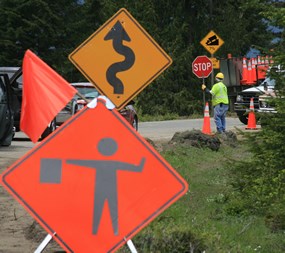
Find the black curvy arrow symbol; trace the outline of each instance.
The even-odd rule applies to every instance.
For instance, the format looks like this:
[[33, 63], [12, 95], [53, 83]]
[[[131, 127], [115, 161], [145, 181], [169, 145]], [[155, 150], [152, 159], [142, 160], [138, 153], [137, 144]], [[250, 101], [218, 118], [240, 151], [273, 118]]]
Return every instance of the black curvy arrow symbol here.
[[106, 76], [107, 80], [114, 89], [114, 94], [123, 94], [124, 92], [124, 86], [122, 82], [116, 75], [119, 72], [125, 71], [131, 68], [133, 65], [135, 61], [135, 55], [133, 51], [128, 47], [123, 45], [123, 41], [131, 41], [130, 37], [128, 35], [123, 27], [119, 21], [116, 22], [116, 23], [109, 33], [105, 36], [104, 40], [113, 40], [113, 47], [117, 53], [124, 55], [125, 57], [124, 61], [118, 62], [111, 65], [108, 69], [106, 73]]

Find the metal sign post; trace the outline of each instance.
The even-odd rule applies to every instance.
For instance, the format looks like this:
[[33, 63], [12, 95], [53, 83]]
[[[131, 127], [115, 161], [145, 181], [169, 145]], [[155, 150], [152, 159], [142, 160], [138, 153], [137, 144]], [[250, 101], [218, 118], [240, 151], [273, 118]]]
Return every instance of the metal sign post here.
[[[224, 43], [224, 42], [212, 29], [200, 42], [200, 43], [211, 55], [211, 59], [213, 59], [214, 55], [214, 54]], [[214, 73], [212, 70], [211, 75], [211, 88], [213, 87], [214, 83]], [[211, 104], [211, 110], [213, 113], [213, 107]], [[204, 102], [205, 104], [205, 101]]]
[[[192, 71], [198, 78], [202, 78], [203, 85], [204, 83], [205, 85], [205, 78], [207, 78], [212, 72], [213, 74], [213, 68], [212, 61], [206, 56], [199, 56], [195, 58], [195, 59], [192, 63]], [[205, 106], [205, 91], [203, 91], [203, 102]]]
[[[203, 105], [205, 105], [205, 90], [203, 90]], [[202, 79], [202, 83], [205, 84], [204, 77], [203, 75]], [[204, 108], [203, 111], [204, 113]]]

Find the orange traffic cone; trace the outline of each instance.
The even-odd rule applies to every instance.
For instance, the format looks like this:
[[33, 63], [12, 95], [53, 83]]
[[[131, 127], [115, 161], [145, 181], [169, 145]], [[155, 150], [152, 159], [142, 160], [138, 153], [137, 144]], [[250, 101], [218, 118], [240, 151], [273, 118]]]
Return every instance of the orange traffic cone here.
[[249, 130], [257, 130], [256, 124], [256, 120], [254, 110], [254, 103], [253, 98], [251, 98], [250, 103], [250, 111], [248, 115], [248, 123], [246, 129]]
[[246, 84], [246, 83], [248, 79], [248, 72], [246, 58], [243, 58], [243, 65], [242, 74], [242, 78], [241, 82], [242, 84]]
[[254, 79], [252, 66], [251, 59], [249, 59], [248, 64], [248, 78], [246, 83], [249, 84], [254, 84], [253, 78]]
[[252, 67], [252, 73], [253, 81], [255, 84], [257, 80], [256, 69], [256, 59], [254, 58], [251, 59], [252, 65], [251, 63]]
[[206, 102], [204, 113], [204, 120], [203, 124], [202, 133], [210, 135], [212, 135], [211, 130], [210, 122], [209, 107], [208, 102]]
[[264, 59], [262, 59], [259, 55], [258, 57], [257, 68], [258, 72], [257, 70], [257, 75], [258, 79], [265, 79], [266, 77], [266, 72], [267, 68], [264, 64]]
[[257, 61], [257, 63], [260, 67], [261, 63], [261, 57], [259, 55], [257, 59], [259, 59]]

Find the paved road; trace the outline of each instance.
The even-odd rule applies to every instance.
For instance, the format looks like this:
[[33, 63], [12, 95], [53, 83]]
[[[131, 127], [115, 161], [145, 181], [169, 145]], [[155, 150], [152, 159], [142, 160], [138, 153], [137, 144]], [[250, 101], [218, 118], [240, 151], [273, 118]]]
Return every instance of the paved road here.
[[[202, 130], [203, 124], [203, 118], [199, 119], [195, 119], [173, 120], [163, 121], [143, 122], [139, 122], [139, 128], [138, 132], [144, 137], [154, 139], [154, 140], [159, 139], [169, 139], [173, 136], [175, 132], [179, 132], [184, 131], [196, 129], [198, 130]], [[227, 118], [227, 129], [230, 130], [234, 129], [236, 127], [240, 129], [244, 129], [245, 125], [240, 122], [237, 118]], [[25, 134], [21, 132], [17, 132], [15, 138], [13, 142], [14, 144], [20, 141], [20, 142], [25, 141], [30, 141]], [[215, 132], [215, 125], [212, 117], [210, 121], [212, 131]]]
[[[169, 139], [175, 134], [173, 133], [179, 132], [196, 129], [198, 130], [202, 130], [203, 124], [203, 118], [201, 119], [195, 119], [175, 120], [163, 121], [147, 122], [143, 122], [139, 123], [139, 132], [143, 137], [147, 137], [153, 140], [160, 139]], [[240, 122], [238, 118], [227, 118], [227, 130], [232, 130], [236, 127], [240, 129], [245, 129], [245, 125]], [[215, 132], [215, 123], [212, 117], [210, 121], [212, 131]]]
[[[203, 119], [187, 119], [183, 120], [172, 120], [166, 121], [144, 122], [139, 122], [139, 132], [143, 137], [152, 139], [153, 140], [170, 140], [175, 133], [194, 129], [201, 130], [203, 126]], [[11, 146], [9, 147], [0, 147], [0, 168], [5, 164], [9, 163], [9, 161], [13, 160], [22, 156], [29, 150], [37, 144], [32, 143], [23, 132], [17, 132]], [[236, 127], [240, 129], [245, 129], [245, 125], [244, 125], [236, 118], [227, 118], [227, 126], [228, 130], [232, 130]], [[214, 133], [215, 130], [215, 125], [213, 120], [211, 117], [211, 128]]]

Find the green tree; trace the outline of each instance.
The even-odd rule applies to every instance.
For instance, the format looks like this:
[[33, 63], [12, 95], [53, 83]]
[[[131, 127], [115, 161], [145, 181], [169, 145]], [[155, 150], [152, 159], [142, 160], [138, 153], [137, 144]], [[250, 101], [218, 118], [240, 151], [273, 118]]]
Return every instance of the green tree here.
[[[213, 29], [226, 42], [214, 55], [224, 59], [229, 52], [234, 56], [244, 56], [252, 45], [268, 50], [272, 33], [266, 29], [267, 25], [260, 13], [269, 8], [272, 1], [264, 0], [226, 0], [221, 1], [215, 0], [202, 1], [198, 0], [166, 0], [162, 3], [154, 0], [137, 1], [127, 0], [87, 0], [83, 1], [73, 0], [46, 1], [40, 0], [1, 0], [0, 5], [0, 26], [1, 36], [0, 43], [1, 51], [0, 56], [1, 64], [10, 66], [21, 65], [24, 53], [28, 49], [34, 51], [44, 60], [53, 67], [69, 81], [73, 82], [86, 80], [68, 59], [68, 55], [122, 7], [126, 8], [134, 17], [170, 56], [173, 60], [173, 64], [137, 97], [137, 105], [142, 113], [163, 114], [173, 113], [182, 116], [187, 116], [197, 112], [203, 113], [203, 98], [201, 88], [202, 80], [197, 78], [192, 72], [192, 62], [199, 55], [209, 55], [199, 42]], [[210, 77], [205, 82], [210, 83]]]
[[80, 16], [80, 6], [73, 0], [48, 1], [36, 0], [2, 0], [0, 3], [0, 15], [1, 49], [0, 60], [2, 65], [21, 66], [23, 57], [26, 50], [30, 49], [45, 61], [60, 72], [65, 72], [64, 65], [67, 56], [70, 51], [70, 41], [74, 41], [74, 36], [77, 32], [74, 20], [78, 20]]
[[[155, 20], [155, 24], [151, 26], [155, 34], [155, 37], [162, 47], [169, 53], [173, 60], [172, 66], [158, 79], [138, 96], [138, 103], [142, 108], [143, 113], [150, 112], [160, 114], [174, 113], [183, 116], [203, 112], [203, 98], [201, 90], [201, 82], [203, 81], [192, 74], [192, 63], [196, 56], [201, 55], [209, 55], [199, 42], [212, 30], [218, 33], [224, 41], [224, 45], [220, 48], [215, 56], [221, 58], [225, 58], [228, 52], [235, 56], [244, 56], [251, 46], [268, 48], [271, 34], [266, 31], [267, 24], [263, 21], [260, 11], [265, 8], [264, 4], [255, 5], [256, 0], [248, 1], [179, 1], [167, 0], [161, 5], [153, 0], [156, 17], [149, 20]], [[212, 81], [208, 77], [205, 81], [209, 84]], [[267, 1], [260, 1], [263, 3]]]

